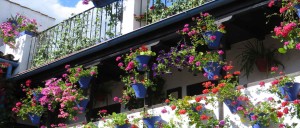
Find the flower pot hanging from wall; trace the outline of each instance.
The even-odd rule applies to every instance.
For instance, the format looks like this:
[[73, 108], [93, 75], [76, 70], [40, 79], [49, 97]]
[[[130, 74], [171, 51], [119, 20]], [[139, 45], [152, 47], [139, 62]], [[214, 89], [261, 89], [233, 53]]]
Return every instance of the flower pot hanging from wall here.
[[90, 82], [93, 77], [91, 76], [83, 76], [85, 77], [81, 77], [78, 82], [79, 82], [80, 86], [80, 88], [85, 89], [87, 89], [89, 86]]
[[39, 124], [40, 122], [40, 120], [41, 116], [35, 115], [37, 114], [29, 113], [28, 115], [33, 124]]
[[33, 96], [37, 102], [38, 100], [39, 102], [39, 99], [43, 97], [43, 94], [35, 92], [33, 92]]
[[147, 125], [147, 128], [155, 128], [155, 122], [161, 121], [161, 117], [159, 116], [151, 116], [153, 117], [143, 118], [143, 122]]
[[130, 128], [132, 126], [129, 124], [126, 124], [122, 125], [115, 125], [115, 128]]
[[243, 103], [241, 101], [237, 100], [225, 99], [224, 102], [225, 104], [229, 109], [231, 113], [237, 113], [237, 108]]
[[136, 61], [138, 62], [137, 70], [140, 71], [145, 71], [145, 69], [146, 69], [148, 64], [151, 57], [152, 56], [143, 55], [139, 55], [136, 57]]
[[297, 14], [300, 19], [300, 4], [298, 4], [294, 6], [297, 11]]
[[220, 76], [220, 72], [222, 67], [218, 62], [207, 62], [206, 66], [204, 67], [203, 68], [206, 73], [207, 73], [207, 78], [210, 80], [214, 80], [214, 76]]
[[78, 103], [80, 104], [76, 103], [78, 108], [82, 107], [83, 108], [82, 111], [85, 111], [87, 105], [89, 101], [89, 99], [83, 99], [83, 100]]
[[209, 31], [207, 32], [205, 32], [203, 36], [204, 36], [204, 38], [207, 43], [209, 49], [218, 49], [220, 45], [220, 41], [222, 37], [223, 33], [222, 33], [218, 31], [213, 32]]
[[257, 58], [255, 62], [255, 63], [257, 67], [260, 72], [267, 72], [267, 71], [268, 67], [267, 69], [268, 64], [267, 60], [263, 58]]
[[287, 83], [283, 86], [279, 87], [279, 89], [281, 93], [283, 96], [287, 96], [288, 97], [284, 99], [287, 101], [292, 101], [296, 100], [300, 89], [300, 83], [294, 83], [288, 82], [290, 83]]
[[141, 83], [134, 83], [136, 84], [132, 84], [132, 87], [135, 93], [136, 97], [137, 98], [145, 98], [147, 91], [147, 90], [143, 84]]
[[92, 0], [93, 3], [96, 8], [100, 8], [110, 4], [116, 1], [120, 1], [118, 0]]

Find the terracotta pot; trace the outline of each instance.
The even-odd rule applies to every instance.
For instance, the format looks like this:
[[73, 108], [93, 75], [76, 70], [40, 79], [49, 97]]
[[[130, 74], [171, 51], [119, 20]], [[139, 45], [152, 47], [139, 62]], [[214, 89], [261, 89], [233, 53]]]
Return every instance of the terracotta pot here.
[[262, 58], [257, 58], [259, 59], [256, 59], [255, 63], [257, 67], [260, 72], [267, 72], [268, 62], [266, 59]]

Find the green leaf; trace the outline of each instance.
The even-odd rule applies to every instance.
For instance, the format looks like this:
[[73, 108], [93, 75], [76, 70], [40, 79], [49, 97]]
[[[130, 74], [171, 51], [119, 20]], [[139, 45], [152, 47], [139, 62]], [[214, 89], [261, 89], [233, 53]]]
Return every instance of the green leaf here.
[[278, 52], [284, 54], [287, 52], [286, 49], [282, 48], [280, 48], [279, 47]]

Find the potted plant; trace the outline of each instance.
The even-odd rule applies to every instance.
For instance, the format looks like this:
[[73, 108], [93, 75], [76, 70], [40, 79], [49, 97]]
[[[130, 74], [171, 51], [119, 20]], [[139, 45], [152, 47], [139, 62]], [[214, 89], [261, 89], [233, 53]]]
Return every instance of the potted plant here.
[[[279, 78], [276, 78], [271, 82], [272, 86], [270, 86], [269, 91], [272, 93], [278, 94], [280, 97], [287, 101], [293, 101], [297, 99], [298, 98], [298, 94], [300, 90], [300, 83], [294, 82], [294, 78], [286, 75], [282, 72], [279, 72]], [[273, 67], [270, 69], [273, 69], [272, 74], [276, 73], [278, 68], [277, 67]]]
[[5, 62], [1, 62], [0, 65], [0, 76], [2, 79], [3, 75], [4, 73], [5, 75], [5, 70], [7, 70], [7, 68], [11, 65], [9, 63]]
[[269, 99], [271, 100], [259, 102], [255, 105], [253, 109], [249, 114], [249, 118], [251, 121], [252, 127], [255, 128], [261, 128], [268, 127], [272, 124], [274, 123], [277, 124], [282, 123], [284, 119], [283, 114], [285, 114], [281, 111], [277, 110], [275, 106], [276, 106], [276, 101], [272, 99]]
[[249, 77], [250, 73], [252, 73], [254, 68], [254, 65], [256, 65], [259, 71], [264, 72], [268, 71], [272, 66], [282, 66], [283, 69], [284, 67], [284, 66], [280, 61], [276, 59], [276, 50], [267, 49], [264, 45], [262, 41], [258, 41], [258, 40], [255, 42], [249, 42], [245, 44], [243, 50], [240, 54], [235, 57], [240, 59], [240, 61], [239, 62], [241, 66], [241, 68], [240, 70], [245, 72], [245, 76]]
[[21, 86], [24, 90], [26, 93], [26, 97], [22, 99], [18, 102], [16, 103], [15, 107], [12, 108], [12, 111], [16, 113], [17, 115], [18, 116], [22, 118], [23, 120], [27, 119], [28, 116], [34, 125], [35, 123], [36, 125], [40, 123], [40, 119], [42, 115], [46, 110], [42, 104], [34, 98], [33, 94], [32, 92], [34, 91], [29, 88], [30, 84], [27, 83], [26, 86], [22, 85]]
[[83, 128], [99, 128], [92, 122], [88, 122], [90, 123], [85, 124]]
[[66, 68], [70, 74], [71, 75], [68, 75], [69, 78], [72, 83], [76, 83], [78, 81], [79, 84], [82, 89], [86, 89], [88, 88], [93, 77], [97, 77], [98, 71], [96, 66], [94, 66], [88, 69], [84, 70], [82, 66], [78, 66], [73, 68], [69, 68], [69, 66], [66, 66]]
[[100, 113], [99, 113], [101, 118], [104, 120], [105, 120], [105, 126], [108, 126], [118, 128], [129, 128], [131, 127], [131, 123], [130, 125], [127, 117], [127, 114], [123, 113], [116, 114], [114, 111], [111, 115], [106, 115], [107, 113], [107, 111], [100, 111]]
[[206, 44], [207, 45], [209, 49], [218, 49], [220, 45], [220, 41], [222, 37], [223, 33], [226, 33], [225, 28], [223, 25], [219, 25], [219, 26], [215, 23], [215, 19], [208, 13], [201, 13], [200, 16], [201, 17], [193, 18], [193, 21], [197, 22], [195, 26], [189, 26], [189, 24], [186, 24], [182, 30], [179, 32], [183, 35], [185, 35], [189, 37], [192, 42], [193, 45], [195, 46], [202, 45]]
[[175, 110], [175, 114], [180, 117], [185, 115], [188, 116], [189, 120], [189, 126], [194, 125], [197, 127], [220, 127], [224, 127], [226, 124], [227, 120], [228, 119], [219, 121], [214, 115], [213, 110], [206, 109], [204, 104], [200, 102], [204, 101], [207, 105], [209, 103], [207, 102], [206, 101], [206, 96], [199, 96], [193, 97], [187, 96], [182, 99], [175, 99], [171, 97], [165, 101], [168, 103], [172, 110]]
[[225, 53], [221, 50], [217, 52], [208, 52], [200, 54], [197, 55], [195, 60], [196, 62], [199, 61], [203, 66], [203, 68], [206, 74], [203, 74], [210, 80], [214, 80], [220, 76], [220, 72], [222, 68], [222, 66], [224, 62], [220, 60], [220, 55], [224, 54]]
[[144, 111], [140, 113], [142, 118], [143, 122], [146, 124], [147, 128], [155, 128], [155, 125], [156, 123], [161, 121], [162, 120], [160, 116], [155, 116], [152, 114], [150, 114], [144, 107]]

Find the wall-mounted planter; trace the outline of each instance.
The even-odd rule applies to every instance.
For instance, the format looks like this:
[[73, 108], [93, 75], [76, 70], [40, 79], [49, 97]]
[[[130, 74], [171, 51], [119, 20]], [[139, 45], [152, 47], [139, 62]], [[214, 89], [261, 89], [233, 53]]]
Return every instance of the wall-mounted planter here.
[[37, 114], [28, 113], [28, 115], [33, 124], [39, 124], [40, 122], [40, 120], [41, 116], [35, 115]]
[[161, 121], [161, 117], [159, 116], [153, 116], [149, 118], [143, 118], [143, 122], [147, 125], [147, 128], [155, 128], [154, 125], [155, 127], [155, 122]]
[[214, 77], [215, 75], [220, 76], [220, 72], [222, 67], [218, 62], [208, 62], [205, 67], [203, 67], [204, 70], [207, 74], [207, 78], [210, 80], [214, 80]]
[[87, 89], [89, 87], [90, 83], [90, 81], [91, 81], [93, 77], [91, 76], [84, 76], [86, 77], [81, 77], [78, 82], [79, 82], [80, 88], [85, 89]]
[[297, 11], [297, 14], [300, 19], [300, 4], [298, 4], [294, 6]]
[[[238, 108], [241, 104], [242, 106], [242, 102], [238, 100], [232, 101], [234, 100], [229, 99], [225, 99], [224, 102], [229, 109], [231, 113], [237, 113], [237, 106]], [[234, 105], [233, 102], [236, 102]]]
[[23, 31], [22, 33], [21, 31], [17, 37], [22, 37], [20, 36], [26, 35], [35, 36], [36, 34], [36, 33], [29, 31]]
[[143, 84], [141, 83], [134, 83], [136, 84], [132, 84], [132, 87], [136, 95], [136, 98], [145, 98], [147, 91], [147, 90]]
[[152, 56], [142, 55], [138, 55], [136, 58], [137, 63], [138, 61], [137, 70], [140, 71], [145, 71], [145, 69], [146, 69], [148, 64], [151, 57]]
[[33, 92], [33, 95], [36, 101], [40, 101], [38, 100], [43, 97], [43, 94], [39, 93]]
[[126, 124], [122, 125], [115, 125], [115, 128], [130, 128], [132, 126], [129, 124]]
[[282, 95], [285, 96], [287, 95], [288, 97], [283, 100], [289, 101], [293, 101], [296, 100], [300, 89], [300, 83], [295, 83], [297, 82], [293, 83], [289, 82], [290, 83], [287, 83], [283, 86], [279, 87], [279, 89]]
[[100, 8], [110, 4], [116, 1], [120, 1], [118, 0], [92, 0], [93, 3], [96, 8]]
[[257, 58], [255, 62], [255, 63], [257, 67], [260, 72], [267, 72], [267, 68], [268, 64], [267, 60], [263, 58]]
[[[207, 42], [209, 50], [210, 49], [218, 49], [220, 46], [220, 41], [222, 37], [223, 33], [222, 33], [218, 31], [213, 32], [209, 31], [207, 32], [205, 32], [203, 36], [204, 36], [205, 41]], [[212, 37], [210, 36], [214, 36], [217, 37], [213, 40], [209, 39]]]
[[89, 101], [89, 99], [85, 99], [79, 102], [79, 104], [77, 103], [76, 102], [77, 106], [78, 107], [82, 107], [84, 109], [81, 111], [85, 111], [87, 105]]

